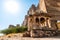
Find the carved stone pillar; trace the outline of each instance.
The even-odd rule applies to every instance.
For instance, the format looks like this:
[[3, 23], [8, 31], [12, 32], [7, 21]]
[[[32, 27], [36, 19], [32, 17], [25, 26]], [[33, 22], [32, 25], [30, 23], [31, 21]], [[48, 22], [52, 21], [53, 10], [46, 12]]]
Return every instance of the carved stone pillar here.
[[28, 18], [28, 31], [30, 31], [30, 18]]
[[33, 34], [32, 29], [30, 32], [30, 35], [32, 38]]
[[45, 19], [45, 26], [47, 26], [46, 17]]
[[48, 20], [48, 25], [50, 29], [51, 27], [51, 23], [49, 18]]

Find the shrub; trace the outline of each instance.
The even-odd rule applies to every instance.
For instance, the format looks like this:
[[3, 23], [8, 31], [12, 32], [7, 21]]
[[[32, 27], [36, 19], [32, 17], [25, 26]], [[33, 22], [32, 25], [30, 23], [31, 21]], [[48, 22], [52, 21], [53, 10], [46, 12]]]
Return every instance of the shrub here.
[[13, 28], [9, 28], [1, 31], [1, 33], [6, 34], [17, 33], [21, 33], [27, 31], [27, 27], [15, 27]]

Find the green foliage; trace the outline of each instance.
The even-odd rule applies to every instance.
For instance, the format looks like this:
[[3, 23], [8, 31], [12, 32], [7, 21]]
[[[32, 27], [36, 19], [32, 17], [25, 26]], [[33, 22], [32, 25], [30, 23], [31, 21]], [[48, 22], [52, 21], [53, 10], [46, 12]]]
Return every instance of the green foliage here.
[[27, 27], [15, 27], [13, 28], [9, 28], [1, 31], [1, 33], [6, 34], [17, 33], [21, 33], [27, 31]]

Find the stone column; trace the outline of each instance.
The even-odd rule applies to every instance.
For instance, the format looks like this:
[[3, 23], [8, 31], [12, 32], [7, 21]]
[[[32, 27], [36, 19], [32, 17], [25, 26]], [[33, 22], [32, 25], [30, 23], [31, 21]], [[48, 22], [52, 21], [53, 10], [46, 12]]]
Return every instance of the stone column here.
[[49, 18], [48, 20], [48, 25], [50, 29], [51, 27], [51, 23]]
[[[40, 21], [40, 26], [43, 27], [43, 25]], [[41, 17], [40, 18], [41, 20]]]
[[40, 15], [39, 18], [39, 27], [41, 27], [40, 19]]
[[30, 18], [28, 18], [28, 31], [30, 31]]
[[30, 32], [30, 35], [32, 38], [33, 34], [32, 29]]
[[47, 26], [46, 17], [45, 19], [45, 26]]
[[35, 24], [36, 22], [35, 21], [36, 17], [34, 15], [33, 20], [33, 30], [35, 28]]

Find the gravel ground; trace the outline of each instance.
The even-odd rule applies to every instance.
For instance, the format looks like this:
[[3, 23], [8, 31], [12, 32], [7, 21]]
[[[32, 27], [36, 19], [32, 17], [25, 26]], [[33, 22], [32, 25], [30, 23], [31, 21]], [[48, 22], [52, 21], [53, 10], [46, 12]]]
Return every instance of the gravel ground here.
[[34, 38], [22, 37], [13, 37], [11, 38], [0, 38], [0, 40], [60, 40], [60, 38]]
[[18, 33], [19, 34], [11, 34], [3, 36], [0, 37], [0, 40], [60, 40], [60, 36], [50, 37], [39, 38], [35, 38], [27, 37], [22, 37], [22, 34]]

